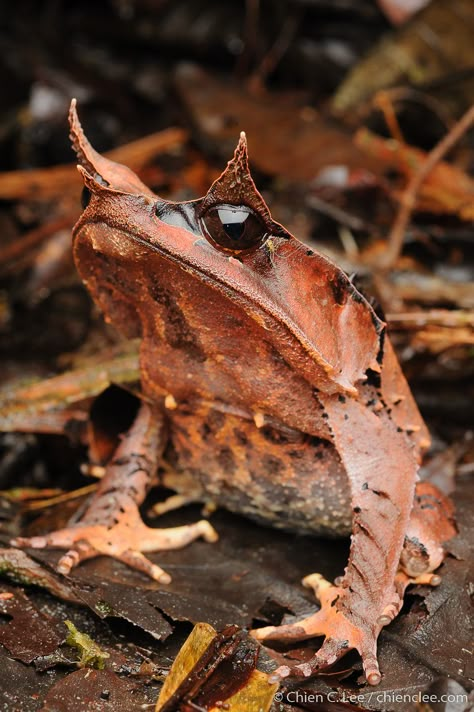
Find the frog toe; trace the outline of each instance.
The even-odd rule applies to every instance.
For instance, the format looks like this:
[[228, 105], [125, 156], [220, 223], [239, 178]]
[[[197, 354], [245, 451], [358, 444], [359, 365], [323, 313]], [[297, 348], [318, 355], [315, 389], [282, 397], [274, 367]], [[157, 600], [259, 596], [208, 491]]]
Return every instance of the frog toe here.
[[66, 528], [54, 531], [44, 536], [24, 537], [18, 537], [10, 541], [11, 545], [21, 548], [46, 549], [67, 549], [67, 551], [60, 559], [56, 567], [58, 572], [64, 575], [68, 575], [73, 568], [79, 565], [81, 562], [99, 555], [101, 553], [84, 537], [87, 533], [76, 527], [71, 526]]
[[[280, 682], [284, 679], [288, 681], [295, 681], [303, 678], [308, 678], [324, 671], [335, 663], [346, 653], [350, 646], [346, 640], [341, 640], [326, 638], [322, 646], [311, 659], [303, 663], [288, 665], [282, 665], [273, 672], [270, 677], [270, 682]], [[367, 650], [363, 658], [363, 666], [365, 675], [369, 684], [376, 685], [381, 681], [381, 675], [377, 659], [375, 653]]]
[[320, 610], [289, 625], [269, 626], [252, 631], [252, 635], [263, 644], [277, 641], [287, 643], [321, 637], [325, 638], [323, 643], [310, 660], [299, 664], [283, 665], [273, 673], [275, 679], [289, 678], [293, 679], [310, 677], [329, 668], [351, 649], [357, 650], [361, 657], [367, 681], [372, 685], [379, 684], [381, 677], [377, 657], [377, 635], [384, 622], [377, 623], [372, 627], [365, 625], [359, 627], [349, 611], [340, 609], [337, 604], [340, 597], [345, 597], [342, 589], [326, 581], [318, 574], [313, 574], [304, 580], [305, 585], [312, 588], [321, 604]]
[[253, 631], [252, 635], [264, 644], [271, 641], [292, 642], [298, 640], [303, 640], [313, 637], [326, 636], [323, 644], [310, 660], [303, 663], [279, 666], [272, 674], [272, 680], [276, 682], [283, 679], [294, 680], [311, 677], [326, 670], [333, 665], [351, 649], [356, 649], [360, 654], [366, 678], [369, 684], [375, 685], [380, 682], [381, 676], [376, 653], [376, 636], [365, 636], [340, 612], [335, 612], [331, 615], [322, 610], [309, 617], [292, 625], [262, 628], [257, 631]]
[[142, 552], [154, 552], [182, 548], [198, 538], [202, 538], [209, 542], [215, 542], [218, 536], [211, 524], [204, 519], [192, 524], [171, 528], [158, 529], [146, 526], [141, 520], [137, 509], [135, 512], [126, 511], [109, 526], [93, 524], [89, 526], [81, 523], [41, 536], [13, 539], [12, 545], [22, 547], [67, 549], [66, 553], [60, 558], [57, 567], [58, 572], [67, 575], [81, 562], [101, 555], [105, 555], [118, 560], [156, 580], [165, 584], [171, 582], [171, 577], [159, 567], [144, 556]]
[[191, 524], [171, 528], [163, 529], [153, 528], [143, 525], [143, 529], [137, 543], [137, 548], [143, 552], [150, 552], [162, 550], [175, 549], [183, 548], [196, 539], [201, 538], [210, 543], [215, 543], [218, 539], [218, 535], [216, 531], [207, 520], [201, 520]]
[[53, 548], [68, 549], [71, 547], [71, 551], [74, 549], [76, 553], [73, 558], [78, 560], [83, 560], [91, 557], [85, 555], [85, 547], [92, 548], [87, 541], [79, 543], [82, 539], [81, 532], [78, 527], [71, 526], [48, 533], [48, 534], [30, 537], [17, 537], [9, 541], [12, 546], [22, 548], [45, 549]]
[[[294, 623], [285, 625], [264, 627], [252, 631], [252, 636], [261, 642], [265, 643], [273, 641], [288, 642], [301, 641], [324, 636], [330, 641], [332, 646], [337, 645], [337, 649], [347, 651], [351, 642], [353, 647], [358, 647], [359, 642], [356, 638], [357, 629], [351, 625], [343, 613], [332, 610], [327, 611], [322, 609]], [[325, 652], [329, 649], [323, 644]]]
[[120, 554], [117, 558], [130, 567], [140, 571], [154, 580], [162, 584], [167, 584], [171, 583], [171, 576], [160, 567], [152, 562], [140, 552], [133, 550], [126, 550]]
[[61, 557], [56, 567], [58, 572], [64, 575], [68, 575], [71, 570], [87, 559], [93, 558], [102, 554], [108, 554], [130, 567], [143, 573], [162, 584], [167, 584], [171, 582], [171, 577], [160, 567], [149, 560], [139, 551], [130, 549], [122, 551], [116, 551], [114, 555], [109, 551], [102, 551], [98, 550], [87, 541], [83, 539], [81, 539]]
[[[291, 679], [302, 678], [307, 678], [324, 671], [340, 659], [351, 647], [347, 640], [344, 641], [326, 638], [322, 646], [309, 661], [293, 666], [295, 667], [282, 666], [282, 670], [284, 677]], [[371, 685], [377, 685], [381, 680], [381, 675], [375, 651], [367, 650], [361, 653], [363, 668], [367, 682]], [[272, 674], [282, 676], [278, 669]]]

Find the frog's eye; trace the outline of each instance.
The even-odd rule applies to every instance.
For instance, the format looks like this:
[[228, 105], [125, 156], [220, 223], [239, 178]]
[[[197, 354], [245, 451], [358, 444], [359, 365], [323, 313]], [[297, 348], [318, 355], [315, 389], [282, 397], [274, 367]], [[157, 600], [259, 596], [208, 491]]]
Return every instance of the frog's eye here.
[[262, 220], [249, 208], [245, 206], [219, 205], [207, 210], [201, 218], [201, 222], [205, 235], [214, 246], [232, 252], [248, 251], [261, 246], [268, 236], [268, 231]]

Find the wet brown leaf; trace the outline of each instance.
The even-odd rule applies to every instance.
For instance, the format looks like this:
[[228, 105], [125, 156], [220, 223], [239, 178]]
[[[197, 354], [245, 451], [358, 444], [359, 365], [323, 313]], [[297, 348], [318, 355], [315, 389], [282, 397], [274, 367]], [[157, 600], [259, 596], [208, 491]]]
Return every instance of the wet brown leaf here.
[[80, 408], [74, 408], [74, 405], [100, 393], [113, 383], [122, 384], [133, 383], [139, 379], [137, 344], [132, 341], [118, 347], [116, 355], [112, 354], [110, 359], [105, 359], [103, 354], [86, 359], [80, 367], [48, 379], [41, 379], [29, 384], [14, 381], [6, 383], [0, 392], [0, 430], [7, 432], [15, 431], [54, 432], [64, 433], [67, 425], [70, 421], [86, 422], [89, 413]]
[[14, 658], [30, 664], [35, 658], [47, 655], [55, 651], [65, 638], [64, 626], [37, 610], [26, 595], [19, 589], [3, 588], [3, 592], [0, 596], [0, 614], [10, 619], [7, 623], [0, 625], [0, 643], [6, 647]]
[[[265, 93], [259, 96], [252, 93], [239, 82], [222, 81], [194, 65], [183, 65], [177, 68], [175, 80], [182, 102], [191, 116], [203, 141], [212, 143], [226, 161], [231, 156], [239, 130], [245, 130], [247, 134], [252, 165], [268, 175], [281, 177], [288, 181], [308, 181], [314, 179], [323, 167], [330, 165], [370, 169], [376, 174], [378, 170], [377, 162], [352, 145], [349, 134], [327, 122], [316, 112], [308, 106], [309, 97], [297, 92]], [[272, 124], [271, 133], [265, 128]], [[221, 113], [225, 106], [225, 118]]]
[[53, 686], [48, 693], [41, 708], [41, 712], [69, 712], [73, 710], [77, 712], [129, 712], [134, 709], [139, 709], [141, 704], [146, 704], [146, 699], [134, 683], [122, 678], [107, 670], [97, 670], [83, 669], [69, 674]]
[[[345, 545], [285, 534], [258, 527], [240, 518], [220, 513], [213, 520], [221, 535], [221, 540], [213, 546], [200, 541], [184, 550], [153, 555], [154, 560], [172, 572], [174, 581], [167, 587], [151, 583], [145, 578], [106, 558], [86, 562], [69, 578], [56, 576], [66, 588], [112, 626], [122, 618], [134, 624], [127, 634], [128, 640], [144, 629], [161, 642], [152, 644], [154, 651], [168, 661], [176, 655], [175, 636], [170, 636], [171, 628], [180, 628], [180, 621], [207, 621], [220, 629], [230, 621], [249, 627], [254, 619], [276, 623], [286, 611], [301, 616], [313, 606], [311, 599], [299, 583], [301, 576], [315, 568], [331, 576], [341, 572], [345, 562]], [[357, 683], [360, 673], [360, 662], [355, 658], [345, 660], [342, 668], [351, 672], [313, 680], [304, 686], [310, 693], [335, 692], [329, 699], [335, 704], [337, 698], [341, 703], [348, 694], [362, 695], [359, 708], [373, 710], [396, 710], [400, 712], [419, 712], [414, 704], [390, 702], [394, 695], [406, 690], [408, 695], [424, 691], [436, 680], [445, 679], [448, 674], [462, 685], [468, 686], [472, 659], [468, 643], [470, 607], [467, 543], [472, 535], [470, 517], [472, 495], [467, 484], [457, 497], [458, 514], [461, 530], [456, 555], [463, 559], [449, 558], [443, 566], [441, 587], [432, 590], [417, 588], [415, 593], [424, 595], [424, 601], [411, 597], [412, 606], [382, 633], [380, 641], [380, 662], [384, 675], [381, 685], [374, 689]], [[183, 510], [166, 515], [166, 525], [195, 519], [196, 512]], [[55, 564], [58, 552], [31, 552], [39, 560]], [[296, 705], [302, 709], [320, 709], [314, 706]], [[269, 670], [276, 665], [268, 662], [265, 669]], [[29, 595], [34, 601], [36, 594], [32, 590]]]
[[0, 549], [0, 572], [2, 576], [21, 584], [41, 587], [51, 592], [54, 596], [73, 603], [79, 603], [83, 600], [75, 594], [64, 578], [39, 563], [33, 559], [24, 551], [20, 549], [6, 548]]

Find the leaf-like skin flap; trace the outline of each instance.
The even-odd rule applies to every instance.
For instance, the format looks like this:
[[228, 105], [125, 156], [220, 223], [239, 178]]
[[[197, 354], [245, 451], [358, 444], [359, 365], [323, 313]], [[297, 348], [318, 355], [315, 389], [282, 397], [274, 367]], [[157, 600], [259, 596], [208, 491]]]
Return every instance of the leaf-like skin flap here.
[[114, 189], [134, 194], [154, 196], [153, 192], [144, 184], [132, 170], [121, 164], [101, 156], [90, 144], [84, 133], [77, 114], [75, 98], [73, 99], [69, 110], [70, 136], [73, 148], [78, 158], [79, 163], [95, 180], [107, 185], [112, 185]]

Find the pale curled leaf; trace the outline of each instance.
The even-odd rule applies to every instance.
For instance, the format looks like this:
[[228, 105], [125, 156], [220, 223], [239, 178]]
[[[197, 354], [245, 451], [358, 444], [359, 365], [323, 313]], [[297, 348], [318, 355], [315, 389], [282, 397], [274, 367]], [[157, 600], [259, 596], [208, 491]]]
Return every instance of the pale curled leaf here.
[[[179, 689], [182, 684], [191, 673], [202, 657], [207, 651], [218, 635], [214, 628], [206, 623], [197, 623], [182, 647], [172, 666], [169, 674], [160, 693], [155, 710], [159, 712]], [[267, 675], [257, 670], [253, 670], [245, 684], [236, 692], [221, 702], [225, 702], [225, 709], [229, 712], [267, 712], [269, 711], [279, 684], [269, 684]], [[213, 706], [209, 708], [209, 712], [217, 712], [223, 707]]]
[[0, 429], [4, 432], [20, 431], [49, 432], [63, 431], [65, 422], [69, 418], [85, 416], [75, 409], [75, 405], [81, 401], [99, 394], [112, 384], [129, 384], [139, 379], [138, 355], [136, 342], [132, 341], [105, 361], [101, 358], [96, 356], [90, 358], [69, 371], [46, 379], [39, 379], [27, 384], [18, 381], [8, 382], [0, 391]]
[[166, 679], [159, 696], [156, 708], [157, 712], [161, 709], [163, 705], [176, 691], [215, 637], [216, 633], [213, 627], [206, 623], [197, 623], [191, 634], [186, 640], [174, 662], [167, 678]]
[[[225, 701], [225, 709], [229, 712], [267, 712], [269, 711], [279, 684], [269, 684], [267, 675], [260, 671], [254, 669], [246, 685]], [[208, 712], [219, 712], [223, 708], [215, 706]]]

